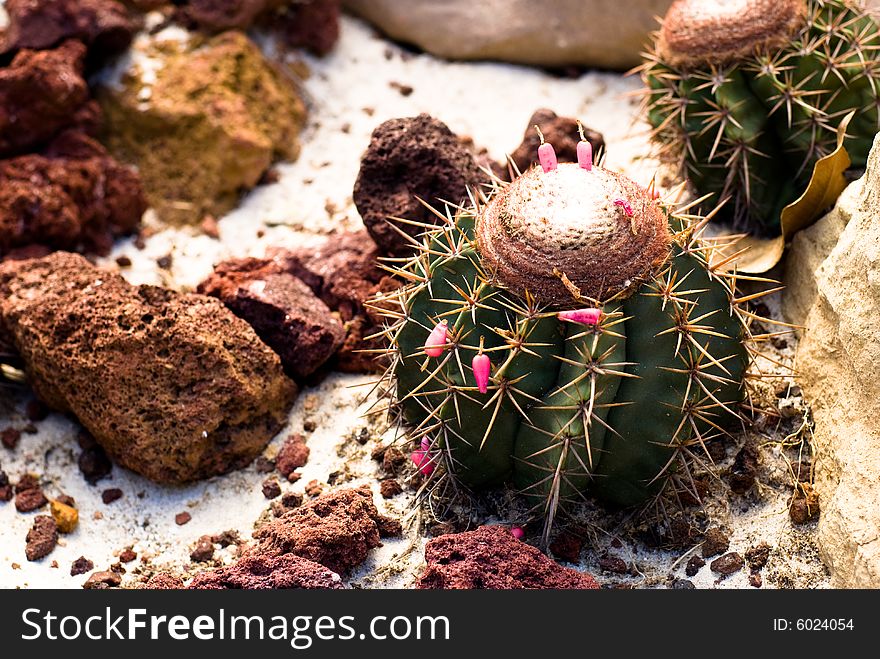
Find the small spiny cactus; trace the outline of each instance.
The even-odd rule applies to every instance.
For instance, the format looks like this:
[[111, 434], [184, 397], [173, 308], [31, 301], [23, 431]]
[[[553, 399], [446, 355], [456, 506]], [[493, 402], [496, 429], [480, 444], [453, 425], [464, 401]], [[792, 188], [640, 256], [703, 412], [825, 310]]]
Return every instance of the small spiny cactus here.
[[539, 151], [540, 164], [507, 185], [497, 180], [491, 190], [472, 196], [470, 207], [448, 210], [440, 227], [428, 227], [415, 255], [394, 269], [409, 284], [375, 303], [391, 320], [386, 330], [392, 364], [385, 376], [392, 409], [409, 432], [415, 465], [431, 482], [447, 477], [472, 489], [511, 483], [534, 502], [548, 529], [561, 505], [590, 493], [620, 505], [638, 504], [657, 494], [671, 477], [688, 478], [679, 466], [695, 450], [704, 456], [705, 443], [739, 420], [751, 353], [747, 343], [750, 318], [735, 295], [735, 277], [708, 264], [715, 246], [699, 237], [707, 221], [676, 210], [628, 178], [593, 163], [586, 145], [577, 164], [557, 164], [549, 143]]
[[880, 27], [875, 17], [850, 0], [676, 0], [669, 10], [640, 71], [645, 82], [647, 116], [662, 158], [676, 167], [681, 178], [689, 178], [700, 194], [715, 193], [719, 199], [732, 198], [722, 214], [737, 229], [770, 236], [780, 234], [780, 212], [807, 188], [816, 161], [837, 149], [837, 128], [845, 116], [856, 111], [847, 129], [846, 147], [855, 167], [864, 167], [875, 134], [880, 128]]

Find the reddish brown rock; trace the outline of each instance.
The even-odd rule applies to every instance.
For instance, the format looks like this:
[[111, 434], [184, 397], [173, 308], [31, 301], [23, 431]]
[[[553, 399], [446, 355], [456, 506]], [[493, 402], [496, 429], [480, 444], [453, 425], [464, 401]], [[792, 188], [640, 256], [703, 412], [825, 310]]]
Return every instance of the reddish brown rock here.
[[278, 357], [260, 341], [251, 328], [212, 297], [180, 294], [153, 286], [133, 287], [117, 274], [94, 267], [80, 256], [59, 252], [42, 259], [0, 263], [0, 318], [23, 358], [31, 385], [40, 398], [56, 410], [73, 413], [112, 457], [125, 466], [156, 481], [170, 483], [190, 481], [222, 473], [250, 464], [285, 422], [297, 388], [283, 374]]
[[118, 573], [111, 571], [99, 571], [91, 574], [83, 585], [83, 589], [93, 589], [100, 590], [118, 587], [121, 583], [121, 577]]
[[28, 246], [44, 246], [50, 249], [84, 250], [103, 254], [109, 251], [115, 238], [136, 231], [147, 205], [142, 186], [134, 170], [115, 161], [98, 142], [80, 132], [67, 131], [56, 138], [44, 153], [19, 156], [0, 161], [0, 255], [11, 250]]
[[709, 558], [726, 552], [730, 543], [727, 534], [717, 527], [714, 527], [707, 530], [705, 534], [702, 546], [702, 558]]
[[6, 448], [11, 450], [16, 447], [21, 437], [21, 432], [17, 429], [12, 427], [8, 427], [0, 431], [0, 443]]
[[341, 574], [361, 564], [367, 557], [369, 550], [381, 545], [380, 538], [402, 533], [398, 521], [380, 515], [373, 502], [371, 492], [367, 486], [356, 489], [344, 489], [329, 493], [285, 513], [280, 517], [264, 525], [255, 532], [254, 536], [259, 542], [259, 552], [269, 555], [294, 554], [321, 564]]
[[339, 589], [343, 588], [340, 576], [322, 565], [293, 554], [287, 554], [279, 556], [252, 554], [244, 557], [231, 566], [200, 573], [191, 582], [189, 589], [201, 590], [250, 589]]
[[269, 254], [285, 269], [300, 278], [333, 310], [337, 312], [345, 325], [345, 340], [336, 357], [335, 366], [340, 371], [362, 373], [381, 372], [387, 364], [371, 351], [384, 349], [385, 345], [380, 338], [366, 339], [380, 332], [384, 321], [379, 312], [366, 306], [378, 293], [388, 293], [397, 289], [402, 284], [379, 267], [379, 249], [366, 231], [344, 233], [328, 237], [322, 242], [312, 246], [293, 250], [277, 250]]
[[31, 512], [39, 509], [46, 505], [48, 501], [41, 489], [38, 487], [26, 489], [18, 492], [15, 496], [15, 506], [17, 511], [21, 513]]
[[227, 261], [216, 266], [213, 274], [197, 288], [200, 293], [219, 298], [232, 312], [249, 323], [264, 342], [278, 354], [287, 372], [297, 379], [303, 379], [312, 374], [332, 356], [342, 343], [344, 332], [342, 325], [332, 314], [330, 309], [305, 284], [292, 274], [283, 271], [277, 263], [252, 258]]
[[[387, 221], [392, 217], [434, 225], [439, 219], [418, 200], [442, 209], [442, 200], [457, 205], [468, 198], [468, 188], [475, 188], [485, 181], [486, 177], [476, 164], [473, 157], [446, 125], [424, 113], [416, 117], [392, 119], [383, 123], [373, 131], [370, 144], [362, 157], [360, 171], [353, 190], [354, 202], [368, 230], [384, 255], [406, 256], [413, 253], [413, 246]], [[417, 226], [397, 222], [397, 228], [410, 236], [417, 236], [424, 230]]]
[[584, 543], [584, 539], [570, 532], [564, 532], [557, 536], [549, 547], [551, 553], [558, 558], [570, 562], [578, 562]]
[[277, 7], [283, 0], [184, 0], [174, 3], [180, 5], [179, 12], [182, 18], [200, 29], [210, 32], [220, 32], [232, 29], [246, 29], [251, 26], [258, 16], [271, 7]]
[[307, 0], [303, 2], [287, 3], [281, 8], [280, 15], [272, 15], [270, 19], [277, 28], [279, 35], [288, 46], [296, 48], [305, 48], [319, 55], [326, 55], [333, 49], [339, 37], [340, 0]]
[[190, 555], [190, 559], [194, 562], [206, 562], [212, 559], [215, 551], [212, 537], [208, 535], [203, 535], [198, 540]]
[[89, 91], [83, 76], [85, 48], [80, 42], [67, 41], [54, 50], [48, 51], [23, 50], [16, 55], [9, 66], [0, 68], [0, 158], [29, 151], [46, 143], [62, 129], [74, 124], [78, 113], [89, 102]]
[[[576, 118], [561, 117], [551, 110], [544, 108], [538, 110], [530, 117], [520, 145], [509, 155], [521, 173], [537, 164], [537, 150], [540, 145], [540, 138], [534, 127], [538, 126], [543, 134], [546, 142], [552, 144], [559, 162], [577, 162], [577, 147], [580, 137]], [[586, 127], [583, 132], [593, 148], [594, 160], [598, 160], [599, 152], [605, 150], [605, 143], [602, 134]], [[500, 170], [503, 174], [502, 178], [509, 178], [506, 162]]]
[[183, 580], [176, 576], [165, 573], [157, 573], [151, 577], [146, 583], [141, 586], [142, 589], [157, 590], [179, 590], [185, 588]]
[[417, 588], [425, 589], [599, 589], [598, 583], [589, 575], [559, 565], [535, 548], [516, 539], [505, 526], [484, 526], [472, 531], [456, 534], [443, 535], [429, 541], [426, 546], [425, 555], [427, 567], [419, 579]]
[[70, 576], [77, 576], [89, 572], [94, 569], [94, 563], [90, 560], [82, 556], [71, 563]]
[[710, 564], [710, 570], [723, 576], [728, 576], [742, 569], [744, 565], [744, 561], [741, 555], [735, 552], [730, 552], [714, 560]]
[[310, 451], [306, 444], [305, 438], [299, 434], [293, 434], [286, 439], [276, 458], [276, 468], [281, 475], [286, 478], [290, 478], [291, 474], [297, 469], [305, 465], [309, 457]]
[[391, 478], [389, 479], [385, 479], [380, 482], [380, 492], [382, 497], [387, 499], [396, 496], [401, 493], [403, 489], [399, 482], [395, 479]]
[[759, 457], [757, 449], [754, 443], [749, 442], [738, 452], [728, 477], [728, 482], [732, 491], [737, 494], [745, 494], [754, 484], [757, 476], [759, 463], [758, 462]]
[[53, 518], [47, 515], [39, 515], [34, 518], [33, 525], [26, 537], [26, 545], [25, 552], [28, 561], [35, 561], [43, 558], [53, 551], [58, 541], [58, 532], [56, 524]]
[[6, 0], [5, 5], [9, 20], [5, 35], [0, 35], [0, 52], [22, 49], [35, 49], [40, 50], [50, 48], [68, 39], [76, 39], [86, 44], [95, 59], [101, 59], [125, 50], [131, 42], [133, 35], [140, 26], [123, 4], [114, 0]]

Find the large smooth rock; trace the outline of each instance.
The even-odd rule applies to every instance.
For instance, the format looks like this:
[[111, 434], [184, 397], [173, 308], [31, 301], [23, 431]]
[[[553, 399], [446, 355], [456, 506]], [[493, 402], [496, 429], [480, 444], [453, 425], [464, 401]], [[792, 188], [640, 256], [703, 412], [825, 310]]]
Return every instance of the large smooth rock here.
[[344, 0], [345, 7], [368, 20], [392, 38], [415, 45], [430, 53], [446, 58], [467, 60], [486, 59], [544, 66], [579, 65], [622, 70], [640, 64], [640, 55], [652, 31], [659, 27], [656, 17], [664, 15], [673, 0], [552, 0], [536, 3], [531, 0], [447, 0], [440, 2], [433, 0]]
[[841, 228], [839, 240], [813, 274], [790, 268], [788, 283], [794, 302], [788, 304], [794, 316], [812, 293], [814, 300], [808, 313], [795, 365], [804, 394], [812, 405], [815, 427], [813, 442], [816, 488], [821, 498], [822, 513], [819, 524], [819, 542], [822, 555], [832, 572], [832, 585], [839, 587], [880, 588], [880, 378], [880, 325], [880, 220], [880, 137], [875, 142], [863, 180], [853, 184], [832, 214], [813, 230], [812, 247], [805, 247], [812, 239], [805, 237], [790, 259], [805, 255], [805, 266]]
[[186, 45], [170, 40], [135, 45], [134, 65], [117, 84], [109, 83], [97, 94], [106, 115], [106, 144], [119, 159], [137, 165], [150, 201], [160, 217], [171, 222], [200, 222], [205, 214], [220, 215], [234, 208], [242, 192], [254, 187], [275, 159], [295, 160], [299, 152], [297, 137], [305, 119], [305, 108], [290, 77], [268, 60], [245, 34], [233, 31], [223, 33], [204, 42], [194, 38]]
[[117, 462], [157, 482], [176, 483], [208, 477], [248, 465], [287, 421], [287, 412], [297, 391], [294, 384], [284, 375], [278, 358], [257, 336], [251, 328], [213, 297], [183, 294], [153, 286], [131, 286], [120, 275], [95, 267], [79, 255], [59, 251], [45, 258], [0, 263], [0, 323], [22, 357], [29, 380], [38, 396], [52, 408], [73, 414]]

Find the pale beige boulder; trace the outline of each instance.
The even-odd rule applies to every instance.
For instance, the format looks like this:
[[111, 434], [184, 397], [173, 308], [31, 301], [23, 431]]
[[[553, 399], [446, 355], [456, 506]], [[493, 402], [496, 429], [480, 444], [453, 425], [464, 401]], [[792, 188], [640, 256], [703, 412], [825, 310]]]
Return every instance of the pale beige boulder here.
[[537, 3], [532, 0], [409, 0], [344, 0], [345, 7], [369, 21], [393, 39], [412, 44], [439, 57], [466, 60], [495, 60], [550, 67], [574, 65], [623, 70], [637, 65], [650, 33], [659, 27], [658, 18], [664, 15], [673, 0], [549, 0]]
[[[863, 179], [851, 185], [832, 214], [795, 241], [795, 248], [789, 257], [787, 307], [794, 318], [809, 304], [796, 361], [799, 382], [812, 406], [815, 424], [813, 443], [816, 486], [823, 506], [819, 524], [819, 543], [823, 558], [832, 572], [832, 586], [860, 588], [880, 588], [880, 321], [880, 140], [876, 138]], [[833, 244], [825, 260], [820, 255]]]

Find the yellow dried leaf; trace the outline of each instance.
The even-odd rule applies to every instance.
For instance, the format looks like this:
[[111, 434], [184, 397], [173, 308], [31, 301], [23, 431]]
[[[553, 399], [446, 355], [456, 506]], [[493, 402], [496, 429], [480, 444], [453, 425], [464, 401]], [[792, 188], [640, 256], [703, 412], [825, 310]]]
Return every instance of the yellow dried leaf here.
[[746, 252], [726, 265], [726, 269], [752, 274], [758, 274], [766, 272], [773, 268], [782, 258], [786, 244], [795, 233], [811, 225], [834, 204], [847, 185], [844, 173], [851, 165], [851, 160], [844, 146], [847, 128], [855, 113], [851, 112], [841, 122], [837, 131], [837, 148], [832, 152], [816, 162], [810, 182], [801, 197], [784, 208], [781, 214], [781, 236], [770, 239], [748, 237], [738, 240], [732, 248], [737, 251], [749, 247]]

